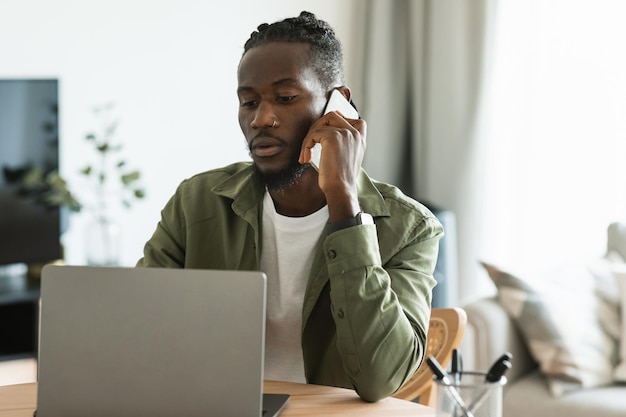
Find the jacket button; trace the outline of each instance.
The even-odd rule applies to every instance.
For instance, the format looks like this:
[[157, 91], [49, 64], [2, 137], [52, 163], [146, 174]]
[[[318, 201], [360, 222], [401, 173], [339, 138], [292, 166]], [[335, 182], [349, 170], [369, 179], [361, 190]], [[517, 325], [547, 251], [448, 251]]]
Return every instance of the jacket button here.
[[336, 252], [333, 250], [329, 250], [327, 255], [329, 259], [335, 259], [336, 257]]
[[339, 309], [337, 313], [337, 316], [341, 319], [345, 318], [344, 317], [344, 313], [343, 309]]

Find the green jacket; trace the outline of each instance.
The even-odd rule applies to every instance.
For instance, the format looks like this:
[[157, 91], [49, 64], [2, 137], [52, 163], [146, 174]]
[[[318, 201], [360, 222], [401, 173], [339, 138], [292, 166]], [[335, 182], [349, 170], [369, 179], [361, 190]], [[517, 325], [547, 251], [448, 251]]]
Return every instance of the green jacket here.
[[[432, 276], [438, 252], [438, 242], [444, 233], [441, 224], [424, 206], [405, 196], [395, 187], [373, 181], [362, 171], [359, 181], [359, 200], [361, 208], [374, 217], [375, 225], [362, 225], [341, 230], [321, 238], [313, 263], [304, 299], [303, 309], [302, 344], [306, 379], [310, 383], [355, 389], [365, 401], [375, 401], [391, 395], [414, 373], [424, 358], [426, 336], [429, 322], [432, 290], [435, 282]], [[162, 211], [162, 217], [153, 235], [145, 245], [143, 258], [138, 261], [138, 266], [210, 269], [260, 270], [261, 216], [264, 190], [250, 179], [250, 163], [242, 162], [200, 174], [182, 182]]]

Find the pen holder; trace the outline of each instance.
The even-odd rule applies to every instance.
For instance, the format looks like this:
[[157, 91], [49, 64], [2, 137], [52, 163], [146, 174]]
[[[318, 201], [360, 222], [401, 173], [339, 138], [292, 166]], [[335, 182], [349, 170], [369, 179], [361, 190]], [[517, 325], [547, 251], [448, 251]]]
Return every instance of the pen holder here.
[[464, 372], [456, 375], [451, 375], [451, 384], [447, 384], [440, 380], [435, 379], [437, 393], [436, 412], [437, 417], [502, 417], [502, 406], [503, 388], [507, 381], [506, 377], [502, 376], [499, 381], [489, 383], [486, 379], [486, 373], [474, 372]]

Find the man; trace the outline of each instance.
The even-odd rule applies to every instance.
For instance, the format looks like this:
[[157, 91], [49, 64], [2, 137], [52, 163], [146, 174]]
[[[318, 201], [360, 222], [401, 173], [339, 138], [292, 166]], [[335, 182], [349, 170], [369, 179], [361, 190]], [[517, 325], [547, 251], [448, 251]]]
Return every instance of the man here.
[[[434, 267], [443, 230], [439, 222], [425, 207], [404, 195], [396, 187], [372, 181], [361, 168], [366, 142], [366, 121], [346, 118], [337, 112], [322, 114], [333, 89], [338, 89], [350, 100], [350, 90], [344, 85], [341, 46], [330, 26], [304, 11], [298, 17], [259, 26], [246, 43], [238, 70], [239, 121], [253, 160], [202, 173], [183, 182], [164, 209], [156, 231], [147, 243], [139, 266], [253, 270], [263, 270], [268, 278], [268, 297], [265, 378], [296, 381], [352, 388], [366, 401], [376, 401], [392, 394], [413, 374], [422, 361], [429, 320]], [[322, 144], [319, 172], [309, 164], [313, 145]]]

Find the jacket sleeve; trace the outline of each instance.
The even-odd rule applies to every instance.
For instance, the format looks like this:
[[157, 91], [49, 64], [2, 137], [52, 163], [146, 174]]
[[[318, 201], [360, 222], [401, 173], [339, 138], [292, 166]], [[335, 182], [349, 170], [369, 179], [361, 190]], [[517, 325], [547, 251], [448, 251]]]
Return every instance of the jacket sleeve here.
[[185, 261], [185, 250], [184, 246], [186, 237], [185, 232], [185, 225], [184, 212], [181, 202], [181, 188], [179, 187], [174, 196], [172, 196], [163, 209], [161, 213], [161, 218], [158, 223], [155, 231], [149, 240], [145, 244], [142, 258], [138, 260], [136, 266], [141, 267], [156, 267], [183, 268]]
[[[338, 231], [329, 235], [323, 243], [330, 280], [331, 311], [337, 330], [337, 347], [343, 362], [344, 370], [360, 397], [367, 401], [375, 401], [391, 395], [416, 371], [424, 358], [426, 338], [430, 316], [432, 292], [435, 282], [432, 276], [438, 253], [438, 243], [443, 234], [443, 228], [433, 215], [421, 218], [413, 227], [402, 227], [402, 236], [395, 233], [377, 234], [377, 225], [361, 225]], [[378, 219], [379, 227], [384, 227], [385, 220]]]

